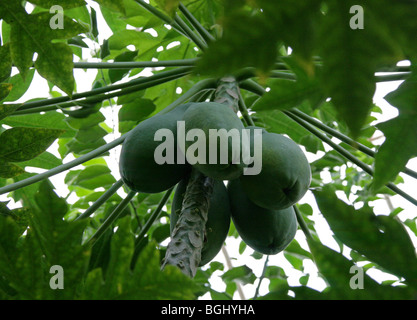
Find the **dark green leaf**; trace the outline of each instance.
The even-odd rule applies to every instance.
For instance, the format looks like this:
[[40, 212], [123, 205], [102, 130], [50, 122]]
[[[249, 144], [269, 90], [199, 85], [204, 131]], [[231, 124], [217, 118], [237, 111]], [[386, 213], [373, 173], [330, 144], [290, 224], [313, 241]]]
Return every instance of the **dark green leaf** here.
[[70, 1], [64, 0], [31, 0], [30, 2], [34, 4], [42, 7], [46, 9], [49, 9], [55, 5], [59, 5], [60, 6], [64, 9], [69, 9], [85, 5], [86, 4], [84, 0], [74, 0]]
[[111, 185], [116, 182], [115, 178], [111, 174], [111, 172], [108, 166], [100, 165], [91, 165], [86, 168], [79, 173], [72, 183], [73, 184], [85, 188], [93, 190], [100, 187], [106, 187]]
[[50, 24], [51, 16], [50, 12], [43, 12], [27, 14], [19, 2], [12, 1], [7, 3], [0, 13], [11, 25], [10, 42], [11, 57], [14, 64], [19, 70], [24, 80], [30, 68], [33, 64], [32, 58], [36, 51], [38, 54], [38, 59], [35, 64], [40, 74], [52, 82], [59, 87], [65, 92], [70, 95], [74, 86], [72, 71], [72, 51], [68, 45], [63, 43], [52, 43], [51, 41], [55, 39], [67, 39], [86, 31], [82, 26], [66, 16], [61, 16], [64, 28], [52, 28]]
[[209, 75], [221, 76], [235, 72], [244, 67], [255, 67], [264, 77], [272, 69], [278, 55], [276, 33], [271, 25], [260, 14], [256, 15], [251, 15], [237, 11], [223, 18], [224, 26], [223, 35], [221, 39], [211, 44], [200, 60], [197, 67], [198, 72]]
[[0, 82], [2, 82], [8, 78], [10, 76], [12, 68], [12, 62], [10, 54], [10, 47], [8, 43], [7, 43], [2, 46], [0, 46]]
[[94, 0], [102, 6], [114, 11], [120, 12], [124, 14], [126, 14], [126, 12], [123, 0]]
[[12, 89], [12, 85], [8, 83], [0, 83], [0, 101], [4, 99], [4, 98], [8, 96]]
[[309, 240], [309, 246], [319, 271], [325, 278], [330, 285], [330, 290], [332, 298], [346, 300], [350, 299], [357, 300], [369, 300], [412, 299], [414, 294], [412, 289], [405, 287], [397, 287], [385, 285], [381, 285], [368, 276], [361, 268], [356, 266], [341, 254], [333, 250], [314, 240]]
[[378, 36], [378, 26], [373, 24], [371, 19], [366, 20], [366, 28], [357, 30], [351, 28], [349, 23], [352, 16], [349, 9], [358, 3], [352, 0], [342, 2], [333, 0], [327, 2], [328, 10], [322, 23], [320, 37], [321, 51], [323, 62], [322, 84], [338, 112], [340, 118], [346, 122], [353, 136], [358, 137], [372, 106], [372, 101], [375, 91], [374, 74], [377, 62], [386, 51]]
[[151, 242], [142, 250], [137, 260], [133, 272], [130, 268], [130, 264], [134, 246], [134, 238], [130, 230], [130, 216], [120, 220], [118, 228], [112, 238], [110, 257], [106, 274], [103, 276], [100, 271], [94, 270], [88, 274], [85, 287], [81, 298], [94, 299], [134, 299], [138, 300], [187, 299], [193, 299], [195, 296], [196, 285], [191, 279], [181, 273], [179, 269], [173, 266], [167, 266], [162, 272], [160, 269], [160, 256], [155, 243]]
[[378, 124], [377, 127], [384, 133], [385, 141], [378, 150], [375, 159], [375, 170], [373, 184], [374, 189], [377, 190], [388, 182], [393, 181], [398, 174], [404, 169], [410, 158], [417, 156], [417, 141], [415, 138], [417, 135], [417, 107], [416, 103], [417, 99], [417, 77], [413, 76], [405, 81], [394, 91], [385, 96], [385, 99], [391, 104], [399, 109], [399, 116], [385, 122]]
[[95, 126], [87, 129], [80, 129], [77, 133], [75, 137], [75, 139], [79, 141], [86, 144], [93, 143], [101, 139], [105, 136], [107, 135], [107, 131], [101, 127], [99, 126]]
[[[110, 69], [108, 73], [109, 73], [109, 77], [111, 82], [112, 83], [116, 82], [120, 80], [129, 73], [129, 70], [119, 69]], [[134, 61], [134, 60], [138, 54], [138, 51], [126, 51], [122, 53], [115, 57], [114, 61], [117, 62], [125, 62]]]
[[19, 162], [19, 166], [24, 167], [34, 167], [38, 168], [47, 169], [48, 170], [56, 167], [62, 164], [62, 161], [54, 155], [52, 153], [45, 151], [37, 157], [27, 161], [21, 162]]
[[227, 271], [221, 276], [223, 280], [227, 283], [230, 282], [235, 281], [239, 282], [243, 284], [253, 284], [256, 279], [256, 277], [253, 272], [250, 268], [244, 265], [244, 266], [235, 267]]
[[46, 259], [45, 262], [48, 270], [52, 265], [59, 265], [65, 270], [65, 290], [47, 290], [46, 294], [58, 297], [74, 297], [79, 282], [84, 273], [88, 260], [88, 248], [82, 246], [82, 239], [83, 231], [86, 225], [86, 221], [75, 221], [69, 222], [62, 219], [68, 210], [68, 206], [65, 200], [57, 196], [48, 180], [44, 181], [40, 186], [38, 193], [34, 196], [38, 208], [35, 212], [32, 223], [33, 231]]
[[69, 155], [67, 154], [73, 153], [79, 155], [85, 154], [98, 148], [106, 144], [106, 141], [102, 138], [90, 143], [86, 143], [78, 142], [80, 141], [74, 139], [70, 141], [66, 144], [67, 149], [65, 152], [64, 156]]
[[20, 104], [2, 104], [4, 105], [0, 105], [0, 120], [4, 119], [5, 118], [9, 115], [11, 114], [20, 107]]
[[307, 99], [320, 94], [320, 89], [317, 83], [312, 81], [294, 81], [278, 79], [275, 79], [268, 84], [270, 91], [263, 95], [254, 105], [252, 109], [256, 111], [277, 109], [281, 110], [290, 109], [298, 106]]
[[82, 129], [87, 129], [97, 125], [100, 123], [105, 121], [105, 117], [101, 112], [97, 112], [92, 114], [85, 118], [78, 118], [68, 117], [63, 121], [66, 121], [70, 127], [77, 130]]
[[74, 89], [73, 64], [73, 54], [72, 50], [68, 45], [61, 43], [57, 43], [50, 46], [48, 53], [39, 54], [35, 64], [36, 69], [42, 77], [53, 83], [67, 94], [71, 96]]
[[138, 122], [142, 120], [153, 112], [155, 111], [155, 105], [151, 100], [138, 98], [133, 101], [122, 106], [122, 107], [119, 111], [118, 117], [120, 122], [127, 121], [133, 121]]
[[417, 259], [415, 249], [411, 240], [403, 224], [396, 217], [384, 216], [377, 216], [373, 213], [372, 208], [366, 206], [358, 210], [342, 201], [338, 199], [333, 188], [329, 187], [325, 187], [322, 191], [313, 191], [320, 210], [338, 239], [351, 248], [357, 251], [390, 272], [391, 272], [410, 281], [417, 279]]
[[36, 157], [45, 151], [63, 132], [62, 130], [35, 128], [17, 127], [15, 128], [9, 129], [2, 133], [0, 137], [0, 144], [2, 147], [0, 151], [0, 158], [4, 159], [4, 160], [13, 162], [26, 161]]
[[15, 164], [7, 162], [4, 162], [4, 161], [0, 159], [0, 177], [3, 178], [12, 178], [17, 176], [25, 172], [21, 167]]
[[30, 69], [26, 74], [24, 80], [20, 74], [17, 74], [11, 77], [8, 81], [12, 86], [12, 89], [8, 96], [2, 101], [4, 102], [11, 101], [15, 101], [19, 99], [25, 94], [32, 82], [35, 70], [34, 69]]
[[3, 119], [0, 123], [3, 124], [14, 127], [42, 128], [63, 131], [61, 138], [72, 137], [75, 135], [75, 131], [70, 128], [65, 121], [66, 117], [61, 113], [54, 111], [49, 111], [42, 114], [19, 115]]

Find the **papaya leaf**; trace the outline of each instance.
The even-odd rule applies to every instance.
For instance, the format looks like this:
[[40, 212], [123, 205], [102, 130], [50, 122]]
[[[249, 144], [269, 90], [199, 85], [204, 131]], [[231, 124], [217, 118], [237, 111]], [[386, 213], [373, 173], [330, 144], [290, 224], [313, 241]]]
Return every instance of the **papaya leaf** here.
[[110, 10], [116, 11], [124, 14], [125, 16], [126, 12], [125, 6], [123, 0], [95, 0], [99, 5], [104, 7]]
[[73, 137], [76, 132], [69, 127], [65, 121], [66, 119], [65, 115], [59, 112], [53, 111], [49, 111], [42, 114], [18, 115], [4, 119], [0, 123], [13, 127], [41, 128], [58, 130], [62, 131], [62, 135], [59, 136], [62, 138]]
[[20, 107], [20, 104], [4, 104], [0, 105], [0, 121], [5, 118], [9, 115], [11, 114]]
[[391, 50], [393, 50], [393, 46], [398, 52], [398, 56], [414, 56], [417, 52], [417, 46], [414, 40], [415, 31], [417, 28], [417, 21], [415, 18], [415, 13], [417, 10], [417, 4], [413, 1], [398, 1], [384, 0], [380, 1], [376, 0], [363, 2], [368, 6], [367, 11], [373, 13], [377, 18], [379, 29], [383, 32], [388, 44], [391, 46]]
[[7, 97], [11, 91], [12, 89], [12, 84], [6, 83], [0, 83], [0, 101]]
[[49, 272], [51, 266], [58, 265], [62, 267], [65, 273], [65, 290], [52, 290], [48, 287], [45, 295], [52, 295], [53, 299], [73, 298], [88, 262], [88, 249], [82, 246], [82, 237], [87, 221], [75, 221], [69, 222], [62, 219], [68, 210], [68, 206], [65, 200], [57, 196], [48, 180], [46, 180], [40, 184], [39, 190], [34, 196], [37, 207], [32, 218], [31, 224], [34, 236], [45, 257], [45, 266]]
[[[120, 80], [129, 73], [129, 70], [125, 70], [121, 69], [122, 70], [114, 69], [110, 69], [108, 72], [111, 83], [112, 83], [116, 82]], [[134, 61], [134, 60], [138, 54], [138, 51], [126, 51], [122, 53], [115, 57], [114, 61], [117, 62], [121, 62]]]
[[9, 281], [16, 277], [14, 266], [16, 260], [18, 255], [17, 244], [18, 240], [22, 233], [22, 232], [12, 217], [3, 215], [0, 215], [0, 274], [4, 277], [8, 279]]
[[86, 5], [85, 1], [83, 0], [74, 0], [70, 1], [64, 0], [30, 0], [31, 3], [44, 8], [49, 9], [55, 5], [61, 6], [64, 9], [70, 9]]
[[417, 135], [417, 93], [417, 76], [413, 76], [405, 81], [394, 91], [386, 95], [385, 98], [388, 102], [399, 110], [399, 115], [392, 119], [376, 125], [384, 134], [385, 140], [378, 150], [375, 157], [375, 170], [373, 182], [373, 187], [376, 191], [388, 182], [393, 181], [396, 177], [405, 167], [409, 160], [413, 157], [417, 156], [417, 142], [415, 138]]
[[143, 32], [139, 32], [132, 30], [124, 30], [114, 33], [109, 39], [109, 46], [110, 50], [123, 50], [130, 45], [134, 45], [139, 52], [139, 58], [147, 52], [151, 50], [155, 49], [160, 46], [160, 41], [148, 33]]
[[144, 99], [138, 98], [128, 103], [123, 105], [120, 109], [118, 114], [119, 122], [130, 121], [138, 122], [145, 119], [149, 115], [154, 112], [156, 107], [152, 101], [148, 99]]
[[40, 75], [54, 84], [70, 96], [74, 88], [73, 63], [73, 50], [66, 44], [60, 43], [56, 43], [49, 45], [49, 50], [47, 54], [43, 53], [39, 55], [35, 63], [35, 67]]
[[[77, 155], [80, 155], [85, 154], [98, 148], [106, 144], [106, 142], [103, 137], [93, 142], [87, 143], [81, 142], [75, 139], [73, 139], [66, 143], [65, 148], [66, 146], [66, 150], [64, 152], [63, 157], [71, 153], [73, 153]], [[102, 155], [104, 156], [108, 154], [108, 152], [107, 152]]]
[[18, 100], [19, 99], [25, 94], [32, 82], [34, 75], [35, 71], [34, 69], [30, 69], [26, 74], [25, 78], [23, 79], [21, 75], [17, 74], [11, 77], [8, 81], [12, 86], [12, 88], [10, 92], [6, 98], [4, 98], [3, 102], [14, 101]]
[[230, 74], [244, 67], [252, 67], [256, 68], [257, 72], [264, 77], [272, 70], [278, 54], [277, 46], [278, 44], [277, 34], [268, 22], [260, 15], [250, 15], [236, 10], [231, 14], [224, 17], [223, 34], [222, 38], [217, 41], [210, 44], [208, 48], [203, 54], [197, 65], [196, 71], [206, 75], [215, 76], [223, 76], [226, 74]]
[[24, 172], [26, 172], [21, 167], [15, 164], [1, 160], [0, 161], [0, 177], [3, 178], [12, 178], [21, 174]]
[[38, 128], [15, 127], [7, 130], [0, 135], [0, 144], [2, 147], [0, 151], [0, 158], [9, 161], [13, 162], [26, 161], [36, 157], [45, 151], [64, 131], [61, 130]]
[[24, 167], [22, 168], [29, 167], [34, 167], [38, 168], [47, 169], [48, 170], [56, 167], [62, 164], [62, 160], [58, 158], [54, 155], [51, 153], [47, 151], [45, 151], [37, 157], [27, 161], [19, 162], [19, 166]]
[[171, 17], [174, 17], [176, 11], [179, 5], [180, 1], [181, 0], [153, 0], [152, 2], [156, 3], [159, 8], [166, 13]]
[[250, 268], [245, 265], [243, 266], [233, 267], [233, 268], [227, 271], [221, 276], [223, 280], [227, 283], [232, 282], [239, 282], [243, 284], [252, 284], [255, 282], [256, 278], [255, 274], [253, 272]]
[[10, 54], [10, 47], [9, 43], [7, 43], [2, 46], [0, 46], [0, 82], [4, 81], [5, 80], [10, 76], [12, 68], [12, 62]]
[[351, 29], [349, 21], [352, 17], [349, 8], [358, 3], [352, 0], [340, 2], [332, 0], [327, 2], [328, 11], [323, 19], [319, 40], [321, 44], [321, 53], [323, 61], [322, 85], [338, 112], [340, 118], [346, 122], [353, 137], [358, 137], [372, 106], [372, 100], [376, 88], [374, 78], [377, 62], [381, 57], [381, 53], [385, 52], [385, 48], [377, 35], [377, 28], [370, 19], [366, 20], [368, 25], [363, 29]]
[[271, 82], [267, 85], [270, 87], [270, 91], [266, 93], [255, 103], [251, 109], [255, 111], [279, 109], [282, 110], [290, 109], [296, 107], [306, 100], [315, 96], [319, 96], [321, 98], [320, 88], [317, 82], [312, 80], [308, 81], [293, 81], [278, 79], [269, 81]]
[[80, 142], [87, 143], [93, 143], [98, 140], [103, 138], [103, 137], [107, 135], [107, 131], [100, 126], [95, 126], [87, 129], [80, 129], [77, 133], [75, 137], [75, 139], [79, 141]]
[[370, 300], [413, 299], [415, 295], [415, 291], [411, 288], [398, 286], [381, 285], [366, 274], [364, 270], [356, 265], [341, 254], [335, 251], [315, 240], [309, 238], [308, 243], [319, 271], [329, 283], [331, 295], [333, 299], [344, 300], [352, 299], [353, 300]]
[[417, 277], [417, 258], [414, 246], [403, 224], [396, 217], [386, 216], [378, 216], [374, 214], [372, 208], [365, 206], [358, 210], [342, 201], [338, 199], [332, 187], [326, 185], [321, 192], [317, 190], [313, 191], [319, 208], [337, 238], [349, 247], [362, 254], [389, 272], [406, 279], [412, 283]]
[[[0, 17], [11, 25], [10, 38], [10, 50], [12, 61], [19, 71], [24, 80], [29, 70], [33, 63], [32, 58], [37, 51], [39, 60], [38, 64], [40, 73], [49, 80], [55, 84], [67, 94], [71, 95], [74, 88], [73, 74], [72, 69], [72, 59], [70, 65], [68, 60], [70, 49], [69, 45], [64, 44], [53, 44], [51, 40], [60, 39], [67, 39], [86, 31], [82, 26], [71, 19], [63, 15], [62, 20], [65, 28], [52, 28], [50, 24], [52, 16], [49, 12], [41, 12], [28, 15], [19, 1], [7, 1], [1, 0]], [[66, 57], [65, 64], [61, 63], [60, 56]]]
[[195, 291], [197, 287], [193, 280], [182, 274], [180, 270], [173, 266], [166, 266], [163, 272], [160, 269], [160, 257], [155, 243], [151, 242], [142, 250], [135, 265], [134, 270], [130, 270], [130, 264], [134, 249], [134, 237], [130, 230], [130, 217], [124, 217], [118, 223], [118, 230], [112, 235], [109, 263], [105, 274], [99, 269], [92, 270], [87, 276], [84, 290], [81, 295], [81, 299], [121, 299], [125, 300], [134, 299], [138, 300], [187, 299], [191, 299], [195, 298]]
[[78, 118], [68, 117], [63, 120], [67, 122], [70, 127], [76, 130], [84, 129], [88, 129], [97, 125], [105, 121], [105, 117], [101, 112], [97, 112], [92, 114], [87, 117], [83, 118]]
[[93, 190], [100, 187], [107, 187], [111, 185], [116, 182], [115, 178], [111, 175], [111, 171], [108, 166], [102, 165], [91, 165], [86, 168], [80, 172], [78, 174], [75, 178], [72, 183], [74, 185]]
[[[13, 299], [70, 299], [74, 297], [84, 271], [88, 257], [86, 249], [81, 246], [82, 235], [86, 225], [86, 221], [67, 222], [62, 219], [68, 208], [65, 201], [56, 195], [48, 181], [36, 185], [39, 189], [32, 198], [35, 204], [32, 209], [29, 219], [30, 226], [25, 237], [20, 237], [24, 229], [11, 217], [0, 217], [0, 261], [0, 273], [3, 279], [14, 292]], [[65, 274], [65, 290], [51, 290], [50, 283], [51, 276], [50, 268], [57, 265], [63, 267]]]

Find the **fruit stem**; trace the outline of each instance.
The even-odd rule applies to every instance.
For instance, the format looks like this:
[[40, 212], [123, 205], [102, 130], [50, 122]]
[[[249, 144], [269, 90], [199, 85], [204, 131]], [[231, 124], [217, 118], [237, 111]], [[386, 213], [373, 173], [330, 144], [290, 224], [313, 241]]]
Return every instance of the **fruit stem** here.
[[160, 61], [126, 61], [104, 62], [74, 62], [74, 68], [83, 69], [128, 69], [145, 68], [168, 67], [175, 67], [194, 66], [198, 60], [198, 58], [194, 58], [192, 59], [164, 60]]
[[254, 122], [249, 113], [244, 100], [239, 90], [239, 109], [242, 115], [246, 122], [249, 126], [255, 126]]
[[25, 187], [32, 184], [43, 180], [60, 173], [70, 169], [78, 165], [88, 161], [123, 143], [123, 142], [127, 135], [126, 134], [122, 136], [107, 144], [100, 147], [69, 162], [58, 166], [45, 172], [36, 175], [28, 178], [0, 188], [0, 195]]
[[255, 291], [255, 293], [252, 299], [253, 300], [255, 300], [259, 295], [259, 290], [262, 282], [265, 277], [266, 271], [268, 264], [269, 259], [269, 255], [267, 255], [265, 259], [265, 260], [261, 276], [259, 277], [259, 281]]
[[[62, 107], [69, 106], [73, 106], [75, 101], [82, 98], [92, 97], [92, 101], [83, 100], [82, 102], [96, 102], [105, 100], [109, 98], [110, 94], [99, 96], [100, 94], [122, 89], [134, 88], [130, 90], [136, 91], [148, 87], [157, 85], [165, 81], [181, 77], [191, 72], [192, 67], [180, 67], [175, 69], [161, 72], [148, 77], [141, 77], [125, 83], [117, 84], [95, 89], [85, 92], [75, 94], [71, 97], [65, 96], [35, 101], [30, 101], [22, 104], [14, 114], [18, 114], [21, 111], [41, 107], [50, 106], [56, 109], [55, 105], [67, 102], [67, 105], [59, 105]], [[120, 90], [112, 94], [112, 96], [117, 96], [121, 95]], [[144, 87], [138, 87], [140, 86], [146, 86]]]
[[152, 225], [159, 216], [174, 189], [174, 187], [173, 187], [168, 190], [165, 193], [163, 197], [160, 201], [157, 207], [148, 219], [145, 224], [141, 229], [137, 237], [135, 238], [134, 251], [132, 258], [131, 265], [131, 269], [134, 269], [134, 265], [142, 247], [141, 245], [142, 241]]
[[124, 182], [120, 179], [115, 183], [100, 197], [85, 211], [74, 220], [78, 220], [83, 219], [88, 217], [92, 214], [104, 203], [114, 194], [116, 193], [119, 188], [123, 186]]
[[125, 208], [133, 198], [136, 194], [138, 192], [132, 191], [131, 190], [128, 194], [118, 205], [109, 215], [103, 223], [96, 231], [92, 236], [85, 244], [87, 246], [92, 246], [105, 232], [119, 217]]
[[300, 227], [307, 239], [311, 239], [312, 237], [312, 236], [308, 227], [302, 215], [302, 214], [296, 204], [293, 207], [296, 214], [296, 216], [298, 223]]
[[133, 0], [137, 3], [143, 8], [169, 25], [175, 30], [181, 34], [185, 36], [186, 36], [186, 32], [170, 17], [161, 12], [157, 9], [151, 5], [142, 0]]
[[197, 170], [193, 168], [190, 175], [180, 213], [175, 227], [171, 235], [171, 240], [167, 247], [166, 255], [162, 263], [161, 269], [164, 269], [166, 265], [172, 265], [176, 266], [186, 275], [193, 278], [201, 261], [201, 251], [204, 245], [205, 233], [205, 226], [208, 218], [209, 200], [212, 193], [214, 180], [205, 176]]
[[190, 22], [206, 43], [209, 43], [215, 41], [215, 39], [201, 24], [188, 9], [186, 6], [181, 3], [179, 5], [179, 9], [189, 22]]

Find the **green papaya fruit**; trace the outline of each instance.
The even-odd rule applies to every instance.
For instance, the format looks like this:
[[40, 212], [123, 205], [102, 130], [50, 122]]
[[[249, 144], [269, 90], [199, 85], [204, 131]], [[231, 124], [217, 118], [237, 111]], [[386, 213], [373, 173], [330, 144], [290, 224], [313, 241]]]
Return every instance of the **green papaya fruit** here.
[[263, 208], [258, 206], [252, 202], [244, 191], [240, 179], [229, 181], [227, 188], [229, 196], [233, 222], [235, 227], [243, 241], [251, 248], [263, 254], [272, 255], [276, 254], [284, 250], [290, 243], [294, 239], [298, 226], [295, 212], [293, 207], [280, 210], [272, 210]]
[[[202, 102], [191, 105], [184, 114], [183, 119], [185, 123], [185, 132], [186, 136], [184, 150], [188, 161], [206, 176], [219, 180], [227, 180], [237, 178], [242, 174], [244, 166], [242, 159], [242, 152], [240, 136], [244, 128], [242, 122], [232, 109], [222, 104], [214, 102]], [[198, 135], [201, 131], [202, 135]], [[192, 156], [193, 160], [189, 157]]]
[[[309, 163], [301, 148], [292, 140], [282, 135], [262, 130], [262, 152], [257, 156], [262, 158], [254, 160], [261, 162], [261, 171], [257, 174], [249, 175], [243, 174], [240, 178], [243, 188], [250, 200], [259, 206], [267, 209], [278, 210], [290, 207], [300, 200], [305, 194], [310, 186], [311, 178], [311, 171]], [[258, 127], [247, 127], [250, 131], [250, 147], [251, 155], [254, 155], [253, 130]]]
[[[134, 191], [146, 193], [158, 193], [166, 190], [176, 185], [190, 170], [190, 166], [185, 161], [177, 161], [178, 152], [182, 155], [181, 151], [177, 147], [177, 121], [181, 120], [184, 113], [192, 103], [179, 106], [166, 114], [156, 115], [141, 122], [133, 129], [129, 133], [122, 146], [119, 163], [119, 169], [122, 179], [127, 186]], [[174, 155], [172, 163], [166, 163], [158, 164], [156, 160], [157, 148], [161, 148], [162, 142], [155, 138], [155, 133], [160, 129], [168, 129], [172, 134], [173, 143], [167, 143], [166, 155], [170, 154]], [[169, 142], [167, 138], [164, 142]]]
[[[227, 190], [223, 182], [224, 181], [215, 180], [209, 206], [208, 215], [208, 219], [206, 223], [206, 228], [205, 243], [202, 249], [200, 267], [211, 261], [219, 252], [226, 239], [230, 226], [231, 214]], [[178, 220], [179, 215], [181, 211], [185, 192], [187, 187], [188, 179], [184, 179], [179, 182], [176, 188], [173, 199], [172, 208], [170, 218], [170, 229], [172, 233]]]

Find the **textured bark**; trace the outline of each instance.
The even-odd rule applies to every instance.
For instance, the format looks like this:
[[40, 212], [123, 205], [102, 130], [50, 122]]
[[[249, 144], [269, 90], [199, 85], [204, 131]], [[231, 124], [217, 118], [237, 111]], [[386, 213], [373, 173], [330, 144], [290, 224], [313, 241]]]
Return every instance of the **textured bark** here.
[[215, 94], [215, 98], [214, 101], [220, 103], [227, 105], [229, 107], [236, 113], [238, 112], [239, 90], [239, 86], [234, 77], [224, 77], [219, 80]]
[[177, 266], [182, 272], [190, 277], [194, 277], [201, 260], [201, 251], [204, 245], [205, 233], [205, 227], [207, 220], [209, 205], [209, 200], [213, 190], [213, 180], [205, 176], [196, 170], [192, 170], [190, 178], [185, 193], [181, 212], [179, 216], [175, 227], [171, 235], [171, 240], [168, 245], [165, 257], [162, 263], [162, 270], [167, 264]]

